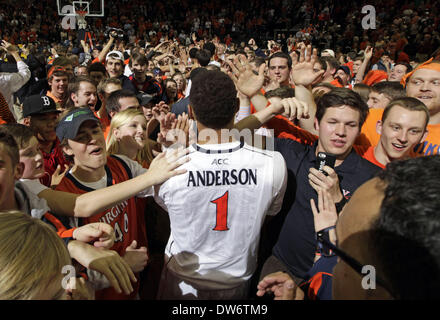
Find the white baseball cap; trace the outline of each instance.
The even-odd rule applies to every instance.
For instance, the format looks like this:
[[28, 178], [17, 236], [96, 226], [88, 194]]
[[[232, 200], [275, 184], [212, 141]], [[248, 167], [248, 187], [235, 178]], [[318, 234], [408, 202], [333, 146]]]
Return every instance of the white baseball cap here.
[[110, 55], [112, 59], [116, 59], [119, 60], [124, 61], [124, 57], [122, 53], [119, 51], [113, 50], [115, 51], [111, 51], [106, 55], [106, 59], [107, 61]]
[[322, 51], [321, 55], [321, 57], [323, 53], [326, 53], [333, 57], [335, 57], [335, 52], [332, 50], [330, 49], [326, 49]]

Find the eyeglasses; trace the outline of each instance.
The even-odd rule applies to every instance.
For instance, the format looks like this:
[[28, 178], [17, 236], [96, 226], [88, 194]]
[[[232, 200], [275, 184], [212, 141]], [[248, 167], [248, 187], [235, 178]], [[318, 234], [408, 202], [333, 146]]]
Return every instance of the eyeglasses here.
[[[363, 277], [366, 275], [362, 271], [364, 265], [330, 242], [325, 236], [325, 234], [329, 230], [323, 230], [318, 232], [317, 232], [316, 236], [319, 244], [325, 247], [330, 250], [330, 254], [324, 254], [322, 255], [332, 256], [336, 255], [337, 256], [359, 274]], [[385, 289], [394, 297], [393, 291], [383, 279], [376, 274], [375, 279], [376, 283]]]

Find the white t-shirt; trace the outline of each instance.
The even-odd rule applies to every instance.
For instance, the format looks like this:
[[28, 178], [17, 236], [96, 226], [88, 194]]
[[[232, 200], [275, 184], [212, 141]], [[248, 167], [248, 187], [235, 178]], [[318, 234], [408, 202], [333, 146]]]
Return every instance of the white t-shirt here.
[[171, 233], [165, 252], [171, 258], [167, 265], [168, 268], [201, 289], [225, 289], [234, 288], [250, 278], [255, 270], [260, 231], [266, 215], [275, 215], [280, 210], [286, 186], [287, 174], [286, 164], [280, 153], [258, 149], [239, 142], [222, 144], [206, 145], [194, 145], [190, 147], [190, 161], [182, 166], [188, 172], [168, 180], [156, 189], [156, 202], [168, 211], [171, 223]]

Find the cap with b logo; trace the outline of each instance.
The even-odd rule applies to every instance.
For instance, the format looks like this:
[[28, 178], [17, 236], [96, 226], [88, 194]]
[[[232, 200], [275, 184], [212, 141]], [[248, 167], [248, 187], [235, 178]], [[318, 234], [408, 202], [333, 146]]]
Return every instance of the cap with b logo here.
[[27, 117], [32, 115], [48, 113], [55, 112], [62, 112], [59, 110], [57, 110], [55, 101], [51, 98], [47, 96], [34, 95], [26, 98], [23, 104], [23, 117]]
[[63, 139], [74, 139], [77, 135], [78, 131], [80, 127], [85, 121], [90, 120], [100, 123], [100, 121], [94, 114], [89, 107], [84, 107], [82, 108], [75, 108], [64, 116], [59, 122], [56, 129], [56, 134], [59, 140], [63, 142]]

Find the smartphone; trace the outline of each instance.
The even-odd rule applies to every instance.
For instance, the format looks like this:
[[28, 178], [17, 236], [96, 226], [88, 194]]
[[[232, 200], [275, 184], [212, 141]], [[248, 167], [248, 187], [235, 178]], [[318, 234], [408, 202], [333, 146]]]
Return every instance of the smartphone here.
[[335, 162], [337, 157], [331, 154], [322, 152], [318, 152], [315, 168], [327, 176], [328, 175], [323, 169], [323, 167], [327, 165], [328, 166], [332, 168], [334, 168]]

